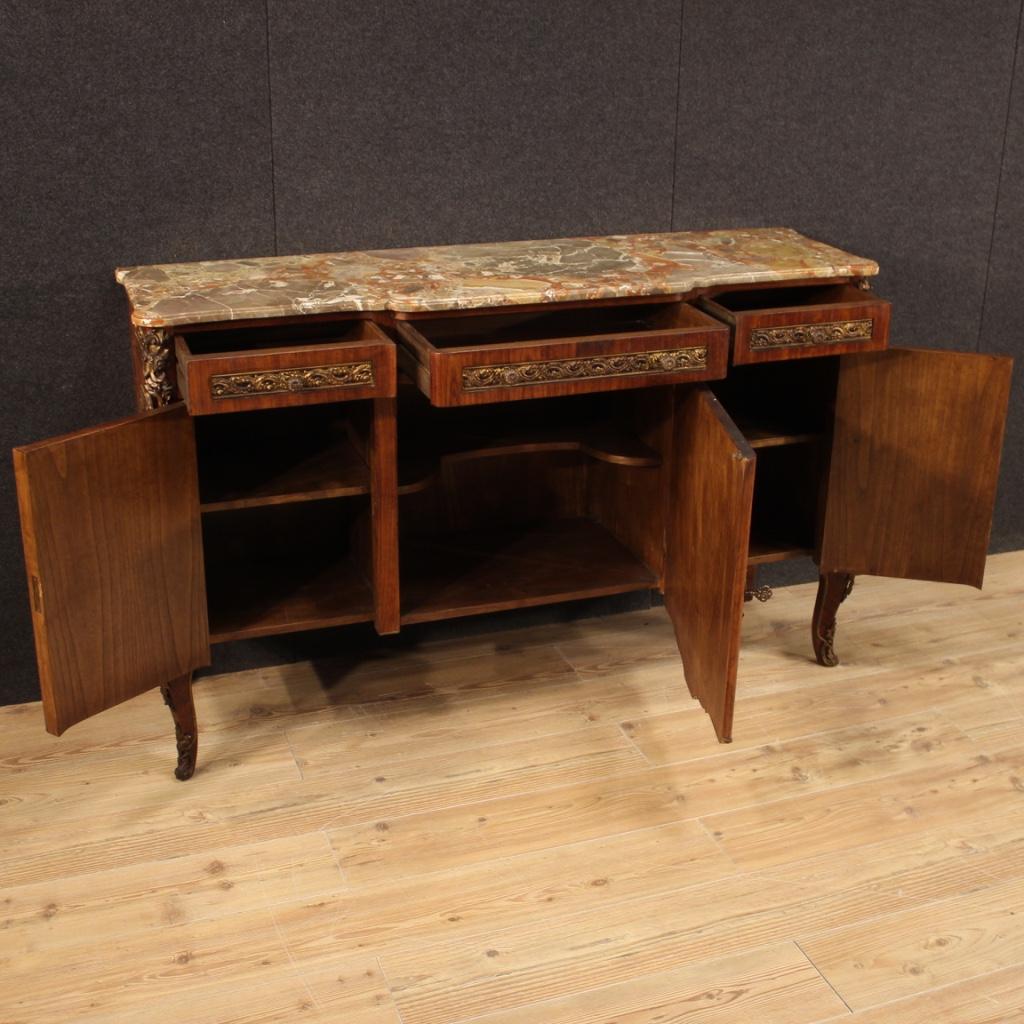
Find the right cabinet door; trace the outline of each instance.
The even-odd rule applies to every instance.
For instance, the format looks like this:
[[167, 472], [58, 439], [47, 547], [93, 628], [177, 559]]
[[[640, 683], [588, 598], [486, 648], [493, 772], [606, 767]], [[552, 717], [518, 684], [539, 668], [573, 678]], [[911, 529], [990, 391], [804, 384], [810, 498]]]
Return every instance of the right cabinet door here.
[[840, 357], [833, 442], [820, 557], [821, 571], [982, 585], [988, 545], [1013, 362], [1007, 357], [933, 350], [891, 349], [883, 352]]

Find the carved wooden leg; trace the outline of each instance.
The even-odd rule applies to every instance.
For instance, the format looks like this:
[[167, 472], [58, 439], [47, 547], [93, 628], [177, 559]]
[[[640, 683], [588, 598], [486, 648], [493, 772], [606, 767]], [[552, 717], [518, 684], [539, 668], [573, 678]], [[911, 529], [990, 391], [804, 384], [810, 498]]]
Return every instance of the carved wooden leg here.
[[161, 687], [161, 692], [165, 703], [171, 712], [175, 726], [178, 758], [174, 776], [181, 781], [185, 781], [192, 777], [195, 769], [197, 753], [198, 730], [192, 691], [191, 673], [177, 679]]
[[756, 599], [761, 602], [766, 602], [774, 595], [771, 587], [767, 585], [758, 586], [757, 582], [758, 574], [758, 566], [748, 566], [746, 577], [744, 595], [744, 601], [747, 602]]
[[818, 664], [832, 668], [840, 663], [834, 649], [837, 610], [842, 603], [849, 595], [854, 585], [854, 576], [846, 573], [824, 573], [819, 578], [819, 586], [812, 619], [812, 644]]

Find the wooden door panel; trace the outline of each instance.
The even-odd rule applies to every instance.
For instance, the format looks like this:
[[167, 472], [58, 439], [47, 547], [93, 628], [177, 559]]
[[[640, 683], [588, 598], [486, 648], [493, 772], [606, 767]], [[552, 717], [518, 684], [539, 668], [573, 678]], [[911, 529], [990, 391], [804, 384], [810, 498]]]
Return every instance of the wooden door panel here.
[[933, 350], [893, 349], [886, 352], [842, 357], [838, 382], [834, 435], [821, 554], [821, 571], [877, 575], [982, 586], [1009, 392], [1012, 361], [1005, 357]]
[[667, 521], [667, 560], [665, 578], [665, 602], [676, 632], [688, 687], [709, 714], [720, 741], [730, 741], [746, 574], [755, 466], [755, 454], [712, 393], [703, 385], [678, 389], [675, 416], [673, 471]]
[[193, 428], [184, 406], [179, 405], [15, 450], [14, 457], [46, 728], [58, 736], [69, 726], [140, 693], [185, 675], [210, 660]]

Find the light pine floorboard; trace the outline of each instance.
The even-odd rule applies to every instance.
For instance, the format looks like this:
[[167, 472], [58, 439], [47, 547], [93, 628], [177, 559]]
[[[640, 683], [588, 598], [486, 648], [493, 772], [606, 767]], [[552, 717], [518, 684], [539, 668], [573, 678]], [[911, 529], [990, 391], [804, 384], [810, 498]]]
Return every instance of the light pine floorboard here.
[[792, 587], [746, 609], [734, 743], [723, 747], [685, 689], [671, 626], [661, 610], [449, 640], [367, 657], [279, 667], [202, 680], [195, 688], [202, 731], [199, 772], [187, 785], [173, 781], [170, 718], [155, 692], [128, 702], [55, 738], [46, 735], [37, 703], [0, 709], [0, 1024], [102, 1024], [167, 1019], [186, 1024], [322, 1024], [819, 1024], [1024, 1024], [1024, 551], [991, 558], [984, 590], [862, 578], [840, 613], [838, 669], [812, 664], [808, 630], [814, 587]]

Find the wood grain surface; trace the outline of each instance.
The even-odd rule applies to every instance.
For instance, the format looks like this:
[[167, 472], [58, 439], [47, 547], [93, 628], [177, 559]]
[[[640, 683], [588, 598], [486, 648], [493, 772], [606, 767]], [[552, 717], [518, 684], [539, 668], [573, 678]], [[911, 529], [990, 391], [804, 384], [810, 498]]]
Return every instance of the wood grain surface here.
[[75, 723], [210, 662], [195, 451], [192, 424], [184, 407], [180, 405], [14, 450], [14, 458], [46, 727], [57, 735]]
[[991, 524], [1009, 394], [1012, 360], [1007, 357], [933, 350], [895, 349], [841, 360], [832, 453], [820, 562], [822, 572], [843, 572], [982, 585]]
[[675, 424], [675, 450], [666, 536], [665, 602], [675, 628], [689, 690], [708, 712], [720, 740], [729, 741], [731, 734], [754, 483], [755, 455], [709, 389], [700, 387], [678, 391]]
[[41, 732], [39, 704], [0, 708], [0, 1020], [14, 1024], [122, 1024], [166, 1015], [189, 1024], [350, 1024], [836, 1024], [1013, 1024], [1024, 1011], [1024, 551], [991, 558], [985, 592], [865, 576], [844, 608], [844, 660], [837, 669], [815, 670], [805, 640], [814, 585], [778, 589], [771, 603], [745, 605], [734, 743], [722, 748], [680, 681], [674, 630], [663, 609], [382, 649], [377, 654], [201, 679], [194, 685], [205, 750], [194, 780], [182, 787], [168, 773], [167, 712], [156, 693], [142, 695], [56, 739]]

